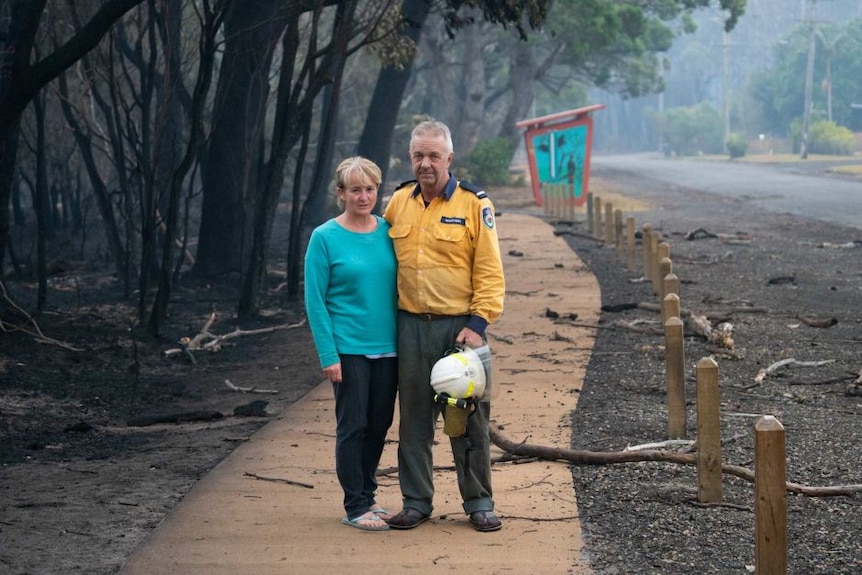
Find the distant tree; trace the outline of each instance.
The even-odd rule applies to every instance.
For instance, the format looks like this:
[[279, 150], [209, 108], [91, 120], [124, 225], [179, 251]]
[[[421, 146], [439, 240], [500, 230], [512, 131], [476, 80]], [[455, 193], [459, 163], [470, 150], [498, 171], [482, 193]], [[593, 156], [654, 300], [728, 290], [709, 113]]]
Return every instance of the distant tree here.
[[688, 107], [676, 107], [660, 112], [656, 112], [653, 117], [657, 131], [661, 133], [666, 144], [666, 153], [687, 156], [704, 153], [713, 154], [721, 152], [724, 144], [722, 140], [722, 121], [721, 116], [717, 110], [707, 102], [703, 102], [694, 106]]
[[[814, 67], [815, 84], [819, 89], [812, 91], [812, 103], [815, 118], [828, 119], [830, 106], [833, 120], [838, 124], [862, 130], [862, 119], [850, 104], [859, 103], [859, 95], [862, 91], [862, 20], [857, 19], [837, 24], [821, 26], [818, 31]], [[755, 74], [746, 90], [761, 109], [765, 124], [759, 127], [761, 131], [781, 135], [789, 135], [792, 121], [802, 115], [804, 106], [806, 58], [808, 49], [808, 34], [806, 25], [800, 25], [779, 41], [774, 50], [774, 66]]]

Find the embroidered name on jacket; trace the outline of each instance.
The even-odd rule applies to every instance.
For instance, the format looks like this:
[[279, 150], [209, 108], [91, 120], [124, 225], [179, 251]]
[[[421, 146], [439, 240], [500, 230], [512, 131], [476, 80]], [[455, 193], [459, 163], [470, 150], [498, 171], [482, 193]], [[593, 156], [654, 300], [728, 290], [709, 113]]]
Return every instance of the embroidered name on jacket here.
[[462, 225], [462, 226], [466, 225], [466, 220], [463, 218], [452, 217], [446, 216], [442, 216], [440, 221], [444, 224], [453, 224]]

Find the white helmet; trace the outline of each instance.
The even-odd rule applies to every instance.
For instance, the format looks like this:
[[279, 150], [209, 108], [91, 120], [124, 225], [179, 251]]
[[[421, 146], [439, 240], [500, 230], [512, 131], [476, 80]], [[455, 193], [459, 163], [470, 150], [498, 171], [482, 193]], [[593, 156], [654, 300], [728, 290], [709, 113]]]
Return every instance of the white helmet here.
[[454, 399], [463, 399], [472, 398], [476, 400], [480, 399], [484, 393], [486, 384], [486, 376], [483, 362], [475, 350], [468, 347], [455, 347], [435, 363], [431, 371], [430, 382], [435, 392], [440, 395], [445, 394]]

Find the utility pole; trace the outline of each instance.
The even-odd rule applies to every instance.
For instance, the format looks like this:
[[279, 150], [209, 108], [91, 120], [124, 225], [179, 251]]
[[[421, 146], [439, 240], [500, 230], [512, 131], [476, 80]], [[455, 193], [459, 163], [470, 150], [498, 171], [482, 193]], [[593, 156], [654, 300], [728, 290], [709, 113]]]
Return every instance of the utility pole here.
[[724, 142], [724, 151], [728, 152], [728, 142], [731, 134], [730, 125], [730, 103], [731, 93], [729, 75], [729, 67], [730, 37], [728, 32], [724, 29], [723, 34], [723, 69], [722, 73], [723, 87], [723, 120]]
[[808, 145], [812, 103], [813, 72], [815, 56], [815, 22], [816, 4], [817, 0], [809, 0], [809, 6], [807, 18], [809, 36], [808, 37], [808, 53], [806, 69], [803, 119], [803, 123], [800, 155], [801, 159], [807, 159], [808, 155]]

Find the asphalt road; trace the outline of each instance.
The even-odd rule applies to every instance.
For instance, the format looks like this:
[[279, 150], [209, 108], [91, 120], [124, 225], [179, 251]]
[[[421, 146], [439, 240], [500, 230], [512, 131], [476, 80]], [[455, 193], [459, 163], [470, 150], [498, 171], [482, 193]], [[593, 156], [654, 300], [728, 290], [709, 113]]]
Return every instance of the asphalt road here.
[[[830, 163], [802, 160], [788, 164], [748, 164], [727, 160], [707, 160], [668, 158], [655, 153], [624, 155], [592, 155], [591, 172], [598, 177], [613, 172], [626, 172], [641, 178], [667, 183], [672, 185], [746, 200], [766, 210], [808, 217], [862, 229], [862, 181], [828, 176], [825, 171]], [[862, 163], [860, 159], [854, 158], [845, 163]]]

